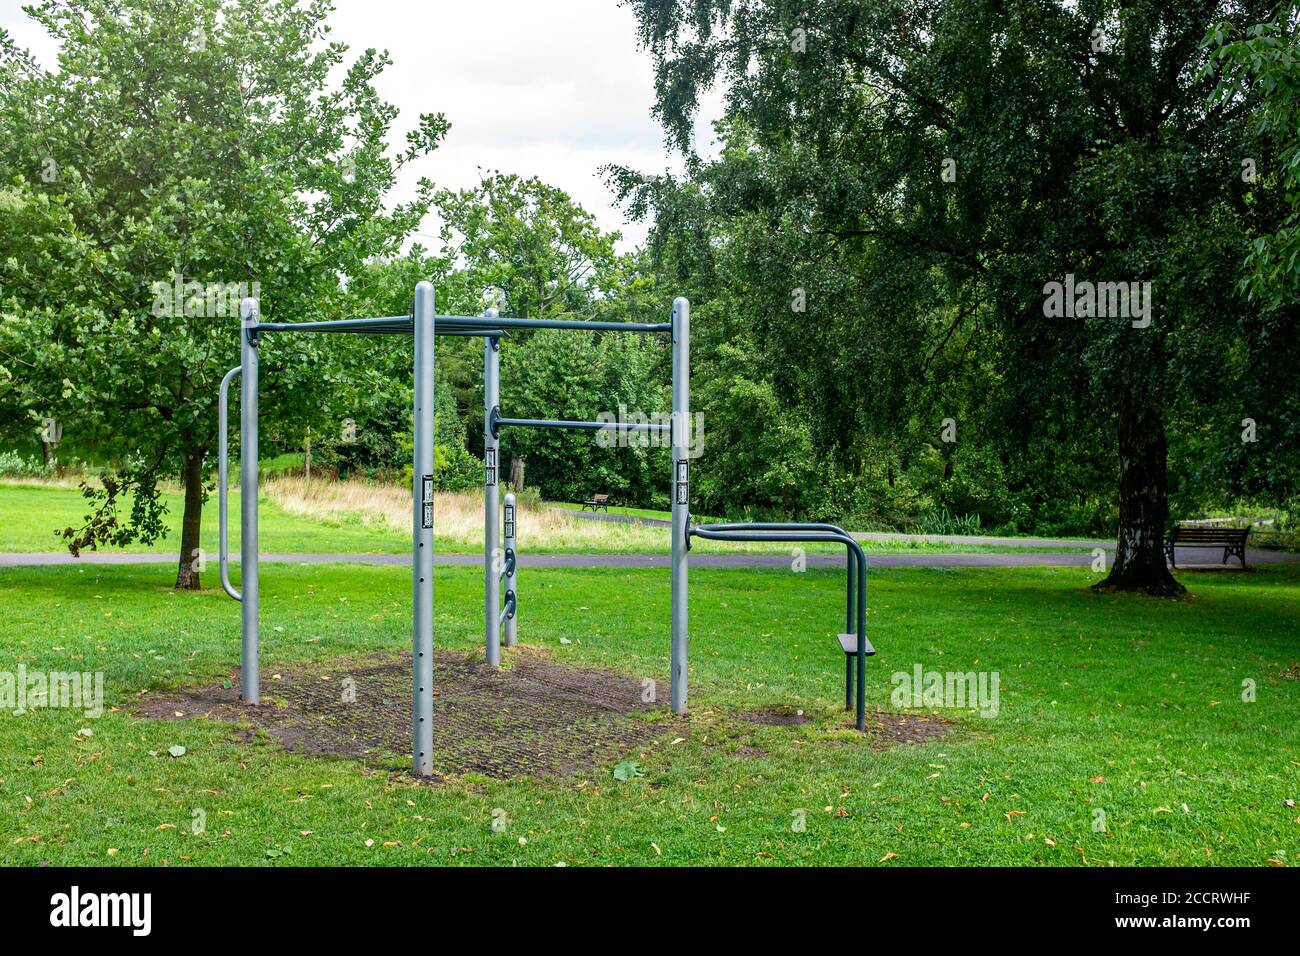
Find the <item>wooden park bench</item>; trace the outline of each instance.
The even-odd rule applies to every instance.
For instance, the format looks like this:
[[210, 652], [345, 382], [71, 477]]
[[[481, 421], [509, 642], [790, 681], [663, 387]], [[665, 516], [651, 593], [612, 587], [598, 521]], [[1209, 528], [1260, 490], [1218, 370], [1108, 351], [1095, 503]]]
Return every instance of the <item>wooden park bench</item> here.
[[1250, 528], [1212, 527], [1196, 527], [1178, 526], [1167, 537], [1165, 547], [1166, 556], [1171, 566], [1175, 566], [1175, 546], [1184, 547], [1223, 548], [1223, 564], [1227, 564], [1230, 557], [1234, 555], [1238, 557], [1243, 569], [1245, 568], [1245, 546], [1250, 532]]
[[594, 494], [583, 501], [581, 510], [590, 510], [594, 512], [602, 509], [608, 512], [609, 502], [609, 494]]

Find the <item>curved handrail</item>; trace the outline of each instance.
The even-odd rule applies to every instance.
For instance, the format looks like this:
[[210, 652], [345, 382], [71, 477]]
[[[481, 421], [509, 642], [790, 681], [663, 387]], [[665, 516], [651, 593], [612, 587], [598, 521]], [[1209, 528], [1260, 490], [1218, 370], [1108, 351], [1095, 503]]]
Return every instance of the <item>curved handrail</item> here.
[[791, 523], [784, 528], [778, 528], [775, 524], [749, 523], [733, 523], [728, 525], [698, 525], [689, 527], [687, 533], [709, 540], [734, 541], [777, 541], [800, 542], [837, 541], [844, 544], [848, 550], [850, 563], [857, 566], [850, 570], [850, 582], [855, 575], [857, 580], [856, 609], [856, 628], [852, 631], [857, 637], [856, 662], [857, 666], [856, 695], [856, 726], [859, 731], [865, 730], [866, 591], [866, 568], [865, 555], [859, 543], [841, 529], [828, 530], [835, 526]]
[[[853, 537], [840, 526], [827, 523], [811, 522], [807, 523], [787, 522], [732, 522], [728, 523], [713, 523], [703, 526], [713, 531], [741, 531], [746, 530], [797, 531], [802, 530], [831, 532], [849, 538]], [[857, 575], [857, 554], [851, 547], [846, 547], [847, 567], [846, 631], [854, 632], [855, 579]]]
[[238, 601], [242, 601], [242, 594], [232, 586], [229, 576], [228, 541], [228, 395], [231, 381], [242, 372], [242, 366], [237, 366], [228, 371], [220, 383], [218, 409], [219, 425], [218, 448], [219, 538], [219, 567], [222, 587], [229, 596]]

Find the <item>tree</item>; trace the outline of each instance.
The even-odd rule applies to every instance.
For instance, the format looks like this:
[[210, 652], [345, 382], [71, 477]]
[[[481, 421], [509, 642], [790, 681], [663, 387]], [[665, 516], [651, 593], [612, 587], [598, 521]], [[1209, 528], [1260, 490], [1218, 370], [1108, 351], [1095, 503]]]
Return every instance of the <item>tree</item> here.
[[489, 304], [498, 307], [503, 315], [534, 318], [557, 318], [562, 316], [638, 318], [653, 306], [636, 280], [636, 257], [617, 253], [618, 232], [605, 233], [596, 224], [594, 218], [564, 191], [539, 180], [496, 172], [485, 174], [476, 188], [459, 191], [441, 190], [434, 199], [442, 223], [442, 256], [459, 267], [450, 277], [446, 296], [449, 307], [467, 309], [476, 314]]
[[[1267, 4], [1086, 0], [1070, 6], [1033, 0], [866, 0], [691, 0], [637, 0], [641, 39], [657, 63], [658, 112], [677, 146], [688, 150], [700, 92], [717, 83], [727, 90], [720, 159], [689, 166], [714, 215], [728, 217], [756, 255], [745, 272], [766, 353], [782, 356], [790, 393], [807, 392], [819, 437], [850, 434], [867, 418], [900, 424], [918, 411], [918, 386], [935, 380], [942, 367], [989, 369], [985, 419], [1011, 443], [1034, 442], [1045, 430], [1085, 436], [1105, 427], [1117, 460], [1118, 552], [1104, 587], [1173, 594], [1183, 590], [1166, 569], [1161, 545], [1168, 515], [1167, 422], [1204, 419], [1223, 404], [1250, 364], [1225, 363], [1224, 356], [1250, 347], [1257, 309], [1233, 294], [1249, 236], [1269, 226], [1269, 204], [1254, 203], [1240, 175], [1242, 155], [1266, 155], [1247, 127], [1250, 102], [1240, 98], [1210, 104], [1202, 39], [1210, 26], [1231, 13], [1253, 21], [1267, 14]], [[622, 177], [625, 193], [652, 207], [663, 181]], [[1267, 383], [1274, 390], [1295, 386], [1294, 369]], [[789, 302], [801, 292], [807, 306], [792, 317]]]
[[1266, 21], [1241, 27], [1226, 20], [1218, 24], [1207, 34], [1204, 45], [1212, 52], [1205, 71], [1221, 78], [1210, 99], [1216, 104], [1228, 104], [1248, 98], [1258, 104], [1251, 117], [1256, 135], [1276, 142], [1278, 166], [1260, 170], [1255, 157], [1242, 158], [1242, 179], [1253, 182], [1259, 177], [1271, 182], [1269, 201], [1286, 203], [1285, 218], [1276, 231], [1253, 239], [1241, 288], [1250, 298], [1264, 302], [1271, 309], [1300, 304], [1300, 2], [1283, 0]]
[[[621, 333], [544, 329], [521, 341], [509, 339], [502, 345], [502, 379], [510, 383], [504, 391], [510, 416], [596, 421], [603, 412], [615, 423], [640, 415], [647, 418], [670, 411], [662, 381], [656, 373], [662, 348], [646, 337]], [[650, 505], [655, 494], [667, 497], [670, 453], [659, 437], [645, 432], [591, 434], [564, 430], [519, 428], [503, 431], [503, 460], [514, 454], [528, 458], [528, 480], [550, 499], [577, 501], [596, 490], [615, 494], [621, 501]]]
[[[43, 71], [11, 46], [0, 48], [0, 171], [8, 183], [6, 226], [37, 216], [26, 254], [0, 263], [4, 316], [0, 379], [18, 379], [26, 407], [51, 409], [97, 443], [103, 458], [130, 462], [129, 481], [146, 496], [159, 475], [179, 474], [186, 491], [177, 587], [199, 587], [196, 563], [206, 462], [215, 438], [216, 383], [238, 353], [238, 306], [242, 295], [260, 295], [263, 320], [335, 317], [343, 300], [339, 281], [362, 270], [369, 257], [393, 254], [428, 209], [433, 187], [422, 181], [415, 199], [387, 210], [384, 202], [398, 168], [433, 150], [448, 127], [441, 115], [422, 115], [400, 155], [390, 155], [385, 142], [397, 112], [377, 96], [373, 81], [389, 62], [386, 55], [369, 49], [345, 66], [346, 46], [328, 41], [328, 0], [45, 0], [27, 10], [61, 45], [57, 69]], [[264, 339], [267, 429], [320, 415], [329, 380], [344, 377], [323, 339]]]

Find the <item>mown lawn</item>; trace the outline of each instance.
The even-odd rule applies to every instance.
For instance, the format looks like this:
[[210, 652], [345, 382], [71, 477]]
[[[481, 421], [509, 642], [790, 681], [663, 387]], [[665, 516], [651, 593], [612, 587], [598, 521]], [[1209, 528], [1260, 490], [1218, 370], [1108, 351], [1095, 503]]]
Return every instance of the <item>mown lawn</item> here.
[[[56, 531], [69, 526], [80, 527], [92, 506], [75, 487], [0, 483], [0, 552], [53, 552], [67, 549]], [[270, 501], [261, 500], [259, 510], [260, 547], [265, 551], [368, 553], [402, 553], [410, 550], [410, 535], [368, 524], [359, 513], [353, 521], [323, 520], [291, 514]], [[175, 492], [162, 495], [169, 511], [164, 521], [168, 529], [166, 536], [150, 545], [136, 543], [119, 550], [134, 552], [179, 552], [183, 496]], [[218, 508], [215, 493], [203, 509], [202, 545], [210, 557], [216, 556], [218, 540]], [[232, 553], [238, 553], [240, 495], [234, 490], [230, 499]], [[130, 517], [129, 498], [126, 507], [119, 507], [120, 518]]]
[[[1292, 865], [1300, 852], [1300, 801], [1300, 572], [1281, 567], [1249, 573], [1186, 574], [1195, 597], [1181, 603], [1089, 594], [1085, 570], [893, 570], [871, 573], [870, 703], [889, 709], [890, 674], [913, 669], [997, 671], [1002, 698], [995, 718], [946, 711], [954, 726], [946, 739], [879, 752], [862, 747], [839, 709], [843, 660], [833, 640], [843, 611], [840, 573], [697, 569], [692, 575], [692, 712], [683, 740], [640, 751], [645, 777], [618, 782], [607, 765], [572, 778], [497, 782], [471, 776], [436, 788], [347, 761], [286, 753], [268, 741], [244, 742], [229, 724], [140, 719], [119, 708], [94, 721], [64, 709], [0, 715], [0, 860], [12, 864], [701, 864]], [[0, 669], [103, 670], [108, 706], [127, 709], [138, 691], [222, 680], [238, 663], [238, 610], [221, 592], [174, 593], [165, 567], [0, 569]], [[533, 570], [522, 583], [521, 641], [543, 647], [559, 661], [603, 665], [666, 682], [668, 581], [665, 571]], [[264, 676], [299, 662], [407, 647], [409, 642], [410, 577], [397, 567], [266, 565], [263, 576]], [[481, 578], [474, 568], [438, 569], [436, 639], [441, 646], [473, 649], [480, 642]], [[733, 719], [729, 712], [777, 704], [802, 707], [815, 721], [800, 727], [760, 727]], [[206, 814], [206, 832], [190, 833], [196, 809]], [[510, 819], [504, 833], [492, 829], [494, 809]], [[1255, 701], [1242, 701], [1245, 680], [1255, 681]], [[791, 826], [806, 811], [804, 832]]]
[[[410, 532], [395, 528], [363, 510], [341, 510], [327, 517], [292, 512], [263, 495], [259, 509], [260, 550], [265, 553], [363, 553], [402, 554], [410, 552]], [[69, 526], [80, 527], [91, 506], [76, 487], [0, 481], [0, 553], [41, 553], [67, 550], [57, 532]], [[542, 540], [529, 536], [531, 513], [524, 509], [520, 522], [520, 547], [538, 553], [667, 553], [671, 532], [666, 528], [588, 521], [582, 521], [583, 536], [544, 531]], [[1018, 547], [874, 540], [860, 542], [865, 552], [906, 552], [957, 553], [1060, 550], [1037, 547]], [[183, 498], [174, 491], [162, 495], [169, 511], [163, 520], [168, 532], [153, 544], [133, 543], [120, 550], [136, 553], [179, 552]], [[732, 553], [738, 550], [791, 554], [794, 547], [696, 540], [691, 547], [702, 553]], [[478, 532], [453, 535], [438, 532], [435, 547], [442, 553], [482, 553], [482, 539]], [[218, 505], [214, 494], [204, 507], [201, 542], [209, 561], [215, 562], [218, 542]], [[240, 495], [236, 489], [231, 494], [230, 553], [238, 555], [240, 535]], [[808, 553], [843, 553], [840, 546], [809, 544], [797, 546]], [[612, 508], [613, 512], [652, 517], [667, 513]], [[129, 498], [118, 510], [123, 521], [130, 513]], [[548, 503], [543, 508], [577, 509]]]

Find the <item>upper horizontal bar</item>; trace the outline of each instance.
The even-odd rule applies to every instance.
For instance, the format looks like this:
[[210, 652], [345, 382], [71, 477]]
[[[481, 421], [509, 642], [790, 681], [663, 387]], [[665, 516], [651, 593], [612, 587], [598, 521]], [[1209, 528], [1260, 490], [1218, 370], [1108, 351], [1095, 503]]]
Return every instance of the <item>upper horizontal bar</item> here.
[[[435, 332], [463, 330], [469, 332], [480, 330], [498, 331], [504, 329], [578, 329], [646, 333], [672, 333], [672, 323], [641, 323], [575, 320], [545, 320], [495, 317], [491, 316], [449, 316], [435, 316]], [[413, 334], [413, 323], [409, 316], [285, 323], [261, 323], [257, 327], [260, 332], [342, 332], [381, 334]]]
[[260, 323], [257, 327], [258, 331], [279, 332], [283, 331], [300, 332], [366, 332], [384, 334], [413, 334], [413, 320], [408, 316], [380, 318], [331, 320], [288, 323]]
[[648, 333], [672, 333], [672, 323], [641, 323], [579, 320], [548, 320], [492, 317], [488, 316], [436, 316], [435, 326], [445, 322], [472, 328], [482, 327], [512, 329], [583, 329], [601, 331], [614, 331]]
[[[406, 317], [379, 319], [336, 320], [290, 323], [262, 323], [256, 327], [259, 332], [323, 332], [377, 334], [396, 334], [413, 335], [413, 323]], [[439, 323], [435, 321], [435, 334], [450, 336], [502, 337], [506, 334], [498, 322], [471, 328], [457, 322]]]
[[663, 424], [645, 423], [597, 422], [562, 420], [530, 419], [522, 419], [499, 417], [492, 419], [497, 426], [547, 427], [592, 430], [612, 430], [668, 432], [671, 426]]

